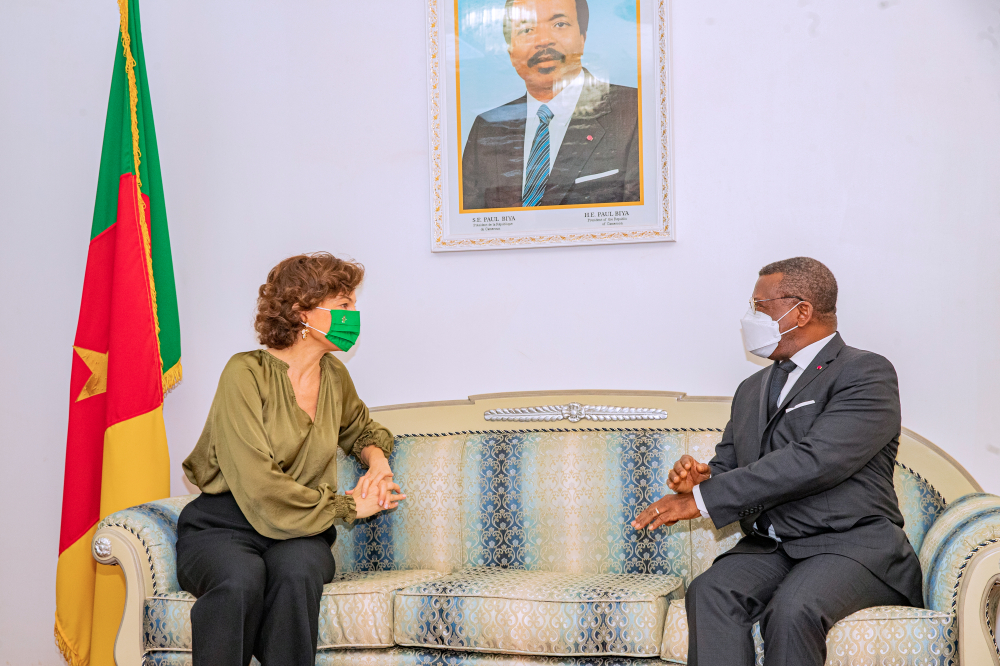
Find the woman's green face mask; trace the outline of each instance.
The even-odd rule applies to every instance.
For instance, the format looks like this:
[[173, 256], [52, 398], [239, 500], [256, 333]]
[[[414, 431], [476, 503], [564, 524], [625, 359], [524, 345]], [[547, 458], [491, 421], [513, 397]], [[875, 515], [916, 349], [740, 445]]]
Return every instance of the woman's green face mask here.
[[341, 351], [347, 352], [353, 347], [357, 340], [360, 330], [360, 313], [356, 310], [343, 310], [339, 309], [333, 310], [316, 306], [316, 309], [327, 310], [331, 315], [331, 322], [329, 330], [325, 332], [306, 324], [310, 328], [322, 334]]

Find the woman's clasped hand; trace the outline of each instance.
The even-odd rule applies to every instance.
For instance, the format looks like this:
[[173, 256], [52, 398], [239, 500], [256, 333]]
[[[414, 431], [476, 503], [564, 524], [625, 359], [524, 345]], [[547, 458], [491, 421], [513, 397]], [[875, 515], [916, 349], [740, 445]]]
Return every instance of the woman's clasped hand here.
[[345, 494], [354, 497], [358, 518], [366, 518], [386, 509], [395, 509], [398, 503], [406, 498], [405, 494], [401, 494], [401, 487], [393, 481], [393, 474], [382, 450], [374, 446], [364, 448], [362, 452], [362, 457], [369, 468], [366, 474], [361, 477], [355, 488], [346, 490]]

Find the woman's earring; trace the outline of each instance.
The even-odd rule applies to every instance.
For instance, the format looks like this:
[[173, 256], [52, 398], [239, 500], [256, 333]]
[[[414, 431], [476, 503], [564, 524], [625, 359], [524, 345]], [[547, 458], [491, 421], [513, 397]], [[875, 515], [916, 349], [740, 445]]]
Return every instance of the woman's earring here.
[[307, 336], [307, 329], [305, 328], [303, 328], [301, 334], [302, 340], [305, 340]]

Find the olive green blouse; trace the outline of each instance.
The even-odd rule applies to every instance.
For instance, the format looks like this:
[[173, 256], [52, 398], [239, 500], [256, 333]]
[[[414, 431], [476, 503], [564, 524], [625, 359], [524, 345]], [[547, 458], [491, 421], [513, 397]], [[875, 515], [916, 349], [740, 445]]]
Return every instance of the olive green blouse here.
[[380, 447], [388, 457], [394, 441], [390, 431], [371, 419], [366, 405], [361, 401], [344, 364], [329, 353], [322, 358], [319, 393], [315, 422], [298, 405], [287, 372], [289, 365], [262, 349], [234, 355], [224, 369], [202, 434], [183, 466], [188, 479], [205, 493], [216, 494], [231, 491], [248, 521], [260, 534], [277, 540], [318, 534], [329, 528], [337, 517], [351, 522], [357, 516], [353, 497], [337, 494], [337, 446], [360, 460], [359, 453], [370, 444]]

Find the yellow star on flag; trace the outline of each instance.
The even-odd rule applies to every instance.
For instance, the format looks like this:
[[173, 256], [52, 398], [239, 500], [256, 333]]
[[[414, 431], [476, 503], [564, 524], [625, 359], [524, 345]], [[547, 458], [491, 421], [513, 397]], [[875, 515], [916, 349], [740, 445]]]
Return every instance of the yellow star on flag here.
[[107, 384], [108, 354], [74, 346], [74, 350], [87, 366], [91, 374], [76, 400], [79, 401], [106, 392]]

